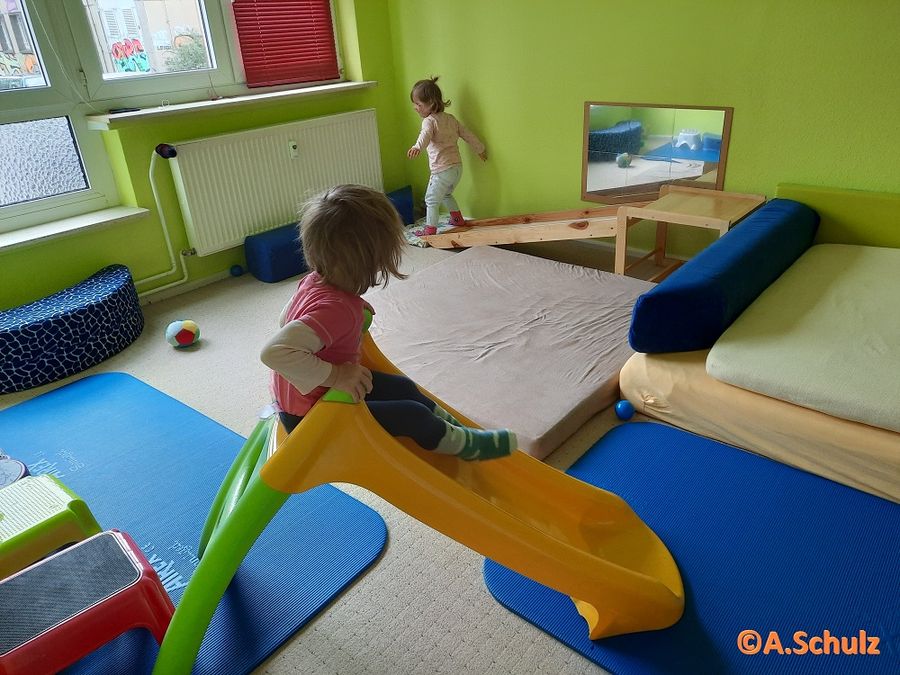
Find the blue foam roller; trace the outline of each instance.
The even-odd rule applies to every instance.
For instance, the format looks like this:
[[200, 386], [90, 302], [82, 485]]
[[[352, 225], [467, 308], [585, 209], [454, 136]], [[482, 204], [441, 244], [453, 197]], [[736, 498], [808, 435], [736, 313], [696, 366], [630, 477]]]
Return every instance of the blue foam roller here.
[[248, 270], [259, 280], [272, 283], [300, 274], [308, 270], [298, 237], [296, 224], [289, 224], [272, 230], [249, 236], [245, 239], [244, 246]]
[[397, 190], [387, 193], [387, 196], [397, 210], [405, 224], [411, 224], [414, 222], [413, 199], [413, 192], [411, 186], [406, 186]]

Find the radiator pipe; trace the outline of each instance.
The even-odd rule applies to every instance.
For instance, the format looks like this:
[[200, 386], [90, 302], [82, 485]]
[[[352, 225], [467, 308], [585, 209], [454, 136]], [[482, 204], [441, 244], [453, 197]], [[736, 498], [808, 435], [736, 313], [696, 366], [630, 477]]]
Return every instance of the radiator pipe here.
[[[148, 176], [156, 208], [160, 221], [171, 266], [168, 270], [134, 282], [136, 286], [144, 284], [169, 275], [176, 271], [178, 267], [178, 261], [173, 250], [166, 220], [157, 189], [154, 175], [157, 156], [168, 159], [177, 156], [175, 147], [167, 144], [158, 144], [151, 154]], [[168, 284], [146, 291], [137, 294], [141, 298], [184, 283], [189, 278], [184, 256], [180, 256], [182, 277]]]
[[154, 152], [165, 159], [169, 159], [173, 158], [177, 156], [177, 151], [175, 147], [169, 144], [161, 143], [156, 146]]

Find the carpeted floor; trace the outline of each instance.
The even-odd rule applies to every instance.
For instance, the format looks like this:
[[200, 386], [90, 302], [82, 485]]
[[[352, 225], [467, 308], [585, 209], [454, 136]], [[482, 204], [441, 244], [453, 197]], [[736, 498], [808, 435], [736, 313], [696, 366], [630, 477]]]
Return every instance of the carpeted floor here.
[[[256, 673], [356, 674], [469, 673], [484, 675], [547, 673], [602, 673], [595, 665], [497, 603], [486, 590], [481, 573], [483, 557], [423, 525], [371, 494], [353, 486], [338, 486], [381, 514], [388, 526], [388, 543], [384, 556], [329, 607], [277, 651]], [[244, 436], [252, 431], [256, 412], [269, 402], [266, 367], [258, 360], [259, 349], [276, 324], [280, 312], [297, 282], [296, 278], [268, 285], [246, 275], [224, 280], [144, 307], [146, 326], [143, 335], [122, 353], [76, 377], [99, 372], [128, 372]], [[616, 421], [610, 409], [593, 419], [547, 460], [560, 468], [566, 468]], [[179, 318], [190, 318], [199, 323], [203, 341], [195, 348], [176, 352], [163, 339], [167, 323]], [[404, 261], [404, 271], [410, 272], [433, 263], [453, 252], [410, 247]], [[17, 394], [0, 396], [1, 409], [72, 380]]]

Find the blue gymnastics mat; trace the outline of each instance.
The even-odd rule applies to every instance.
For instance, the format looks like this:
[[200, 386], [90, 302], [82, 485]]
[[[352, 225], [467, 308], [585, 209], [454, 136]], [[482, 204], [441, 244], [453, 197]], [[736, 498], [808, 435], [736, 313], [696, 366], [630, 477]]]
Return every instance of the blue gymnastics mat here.
[[684, 145], [677, 147], [673, 146], [672, 142], [668, 142], [652, 150], [639, 154], [640, 157], [646, 160], [663, 161], [682, 160], [690, 160], [706, 162], [719, 162], [719, 150], [706, 150], [700, 149], [695, 151]]
[[[660, 424], [635, 422], [614, 427], [569, 470], [569, 475], [621, 495], [669, 548], [679, 566], [685, 587], [686, 607], [684, 617], [670, 629], [589, 641], [586, 626], [570, 599], [487, 559], [483, 570], [487, 587], [500, 603], [607, 670], [615, 674], [800, 673], [897, 673], [900, 654], [900, 601], [898, 545], [900, 505], [708, 439]], [[740, 633], [755, 630], [766, 644], [775, 630], [783, 648], [804, 649], [793, 640], [796, 631], [806, 631], [799, 641], [822, 651], [825, 645], [811, 638], [824, 635], [857, 637], [865, 630], [867, 650], [870, 637], [879, 637], [879, 655], [778, 653], [773, 640], [767, 653], [742, 654], [737, 645]], [[753, 647], [751, 634], [745, 646]]]
[[[176, 605], [197, 562], [195, 554], [201, 529], [216, 492], [244, 439], [198, 412], [127, 374], [111, 373], [90, 376], [0, 412], [0, 446], [8, 454], [27, 463], [33, 474], [53, 473], [85, 500], [103, 529], [118, 529], [131, 534], [159, 575]], [[384, 521], [375, 511], [328, 484], [289, 498], [250, 551], [218, 607], [200, 651], [194, 673], [249, 673], [338, 594], [379, 557], [387, 538]], [[72, 666], [66, 673], [150, 673], [159, 648], [147, 630], [132, 630]]]

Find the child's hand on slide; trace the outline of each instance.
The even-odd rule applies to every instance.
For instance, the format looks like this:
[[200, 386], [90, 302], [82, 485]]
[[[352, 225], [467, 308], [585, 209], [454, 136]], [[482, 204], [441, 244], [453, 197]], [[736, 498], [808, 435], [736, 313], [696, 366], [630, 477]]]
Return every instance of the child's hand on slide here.
[[411, 147], [408, 151], [409, 152], [407, 154], [408, 158], [413, 158], [417, 157], [420, 153], [419, 149], [415, 147]]
[[351, 363], [333, 364], [333, 381], [330, 386], [341, 391], [348, 393], [353, 399], [355, 403], [364, 399], [366, 394], [372, 391], [372, 375], [369, 369], [359, 364]]
[[487, 161], [487, 153], [486, 148], [485, 150], [478, 154], [478, 155], [482, 161]]

